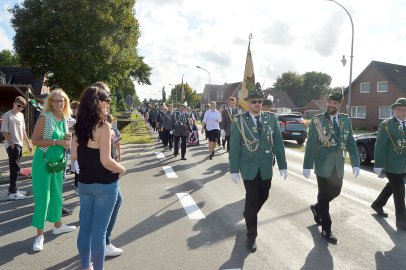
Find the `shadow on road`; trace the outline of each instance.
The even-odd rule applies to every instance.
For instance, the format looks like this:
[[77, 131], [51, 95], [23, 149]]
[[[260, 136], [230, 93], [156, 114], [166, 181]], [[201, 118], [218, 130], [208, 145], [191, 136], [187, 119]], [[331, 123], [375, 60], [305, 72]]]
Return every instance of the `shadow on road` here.
[[376, 267], [377, 270], [392, 269], [406, 269], [406, 262], [405, 258], [406, 250], [406, 235], [405, 231], [399, 230], [397, 231], [391, 227], [387, 221], [383, 218], [376, 214], [372, 215], [383, 228], [393, 242], [394, 246], [391, 250], [387, 251], [378, 251], [375, 253]]
[[328, 242], [323, 239], [320, 235], [317, 223], [313, 225], [306, 227], [310, 232], [313, 238], [314, 246], [307, 256], [304, 264], [301, 268], [301, 270], [312, 270], [317, 269], [330, 270], [334, 269], [333, 259], [328, 248]]

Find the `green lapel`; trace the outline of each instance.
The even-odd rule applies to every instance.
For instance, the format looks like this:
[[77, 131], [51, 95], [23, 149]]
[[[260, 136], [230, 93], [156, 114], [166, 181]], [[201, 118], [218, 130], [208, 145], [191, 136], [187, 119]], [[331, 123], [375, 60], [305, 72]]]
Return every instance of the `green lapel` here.
[[[253, 120], [250, 113], [248, 112], [247, 111], [244, 115], [244, 119], [250, 131], [254, 136], [257, 139], [259, 139], [259, 136], [258, 131], [256, 125]], [[249, 132], [248, 133], [249, 135]]]
[[394, 116], [393, 118], [394, 122], [394, 126], [395, 126], [397, 131], [393, 131], [399, 134], [399, 135], [401, 135], [399, 136], [404, 138], [406, 135], [406, 134], [403, 128], [402, 123], [398, 121], [398, 119]]
[[[323, 130], [324, 128], [327, 132], [328, 133], [326, 134], [331, 133], [333, 138], [334, 138], [335, 142], [338, 143], [339, 136], [336, 133], [332, 122], [330, 116], [327, 112], [324, 113], [323, 126]], [[341, 120], [339, 117], [339, 121]], [[340, 124], [339, 122], [339, 126], [340, 128]]]

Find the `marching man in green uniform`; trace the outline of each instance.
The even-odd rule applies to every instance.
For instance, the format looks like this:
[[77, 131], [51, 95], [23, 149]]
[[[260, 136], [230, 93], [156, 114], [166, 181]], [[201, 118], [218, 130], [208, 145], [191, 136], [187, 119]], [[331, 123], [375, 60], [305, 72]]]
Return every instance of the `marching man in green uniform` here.
[[351, 161], [354, 176], [357, 177], [360, 171], [359, 166], [359, 159], [357, 153], [357, 147], [353, 135], [351, 121], [347, 114], [338, 113], [340, 108], [343, 96], [342, 91], [336, 90], [330, 93], [326, 102], [327, 111], [322, 114], [315, 115], [311, 122], [309, 130], [309, 134], [306, 145], [303, 168], [303, 174], [305, 178], [308, 178], [314, 165], [315, 173], [317, 178], [318, 188], [317, 204], [311, 206], [310, 208], [314, 216], [314, 219], [317, 224], [322, 226], [321, 236], [331, 243], [337, 243], [337, 239], [330, 229], [332, 223], [329, 211], [329, 203], [340, 194], [343, 182], [344, 166], [346, 150], [348, 151]]
[[179, 109], [180, 110], [172, 114], [172, 119], [174, 134], [174, 154], [175, 158], [178, 154], [179, 150], [179, 143], [181, 140], [181, 160], [186, 160], [185, 153], [186, 155], [186, 143], [189, 132], [191, 132], [191, 129], [187, 114], [185, 111], [185, 106], [184, 104], [180, 104]]
[[254, 87], [249, 90], [248, 95], [244, 100], [248, 101], [249, 111], [235, 116], [231, 127], [230, 150], [230, 167], [231, 179], [234, 183], [238, 183], [240, 179], [240, 173], [243, 180], [246, 192], [246, 196], [244, 214], [247, 230], [247, 239], [246, 246], [251, 252], [255, 252], [257, 247], [255, 242], [257, 235], [257, 216], [262, 206], [268, 198], [273, 174], [273, 156], [275, 153], [281, 175], [286, 179], [288, 174], [284, 145], [279, 128], [279, 125], [275, 115], [261, 111], [263, 98], [263, 94], [261, 90]]
[[405, 193], [405, 185], [404, 181], [406, 176], [406, 98], [399, 98], [391, 107], [394, 112], [394, 117], [385, 120], [380, 124], [377, 135], [374, 154], [374, 171], [381, 178], [385, 173], [389, 181], [378, 197], [371, 206], [378, 214], [384, 217], [389, 215], [383, 211], [383, 207], [387, 202], [390, 196], [393, 194], [396, 218], [396, 225], [398, 229], [406, 230]]

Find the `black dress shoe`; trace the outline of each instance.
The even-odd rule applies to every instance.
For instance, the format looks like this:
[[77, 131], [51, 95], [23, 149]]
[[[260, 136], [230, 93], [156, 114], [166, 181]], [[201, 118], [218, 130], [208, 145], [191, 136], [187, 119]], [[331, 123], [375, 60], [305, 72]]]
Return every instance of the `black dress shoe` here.
[[371, 207], [377, 214], [385, 218], [389, 217], [388, 216], [388, 213], [384, 212], [383, 207], [380, 207], [374, 204], [372, 204]]
[[311, 205], [310, 208], [312, 212], [314, 217], [314, 222], [315, 220], [316, 224], [321, 225], [321, 219], [318, 214], [317, 212], [316, 205]]
[[255, 240], [247, 240], [246, 243], [246, 248], [251, 252], [255, 252], [257, 250], [257, 246], [256, 245]]
[[327, 232], [323, 230], [320, 234], [321, 234], [322, 237], [326, 239], [329, 243], [336, 244], [337, 244], [337, 239], [332, 232], [327, 233]]
[[212, 155], [210, 153], [209, 158], [211, 161], [212, 159]]
[[182, 157], [181, 160], [188, 160], [184, 157]]

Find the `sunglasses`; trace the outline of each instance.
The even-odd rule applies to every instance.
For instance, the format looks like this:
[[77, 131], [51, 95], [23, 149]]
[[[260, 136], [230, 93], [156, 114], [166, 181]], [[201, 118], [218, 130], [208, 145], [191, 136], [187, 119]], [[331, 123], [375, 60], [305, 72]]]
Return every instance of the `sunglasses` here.
[[20, 108], [24, 108], [25, 106], [26, 105], [18, 104], [17, 103], [17, 107]]
[[253, 104], [258, 104], [256, 103], [262, 104], [263, 100], [250, 100], [250, 103]]
[[65, 102], [65, 100], [63, 99], [59, 100], [54, 100], [52, 101], [58, 104], [61, 104]]

